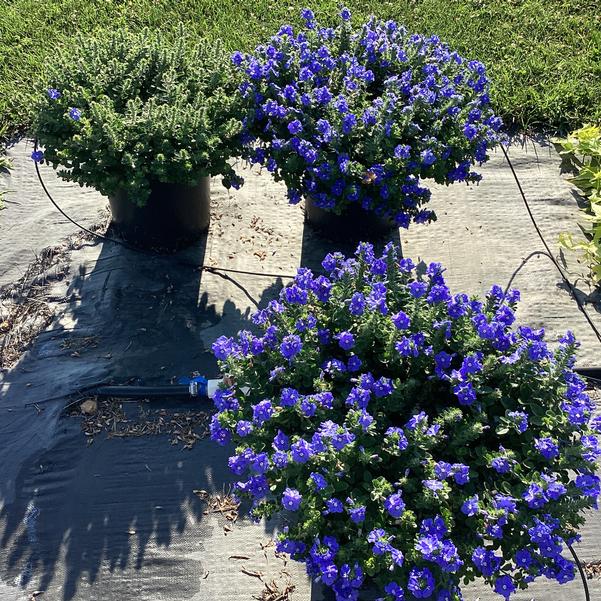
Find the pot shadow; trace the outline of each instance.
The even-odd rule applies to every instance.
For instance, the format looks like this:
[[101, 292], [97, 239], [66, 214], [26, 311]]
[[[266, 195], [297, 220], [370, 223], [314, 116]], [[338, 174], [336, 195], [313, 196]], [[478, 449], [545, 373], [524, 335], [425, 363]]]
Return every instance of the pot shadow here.
[[393, 229], [389, 234], [376, 239], [353, 237], [340, 240], [340, 236], [329, 237], [327, 233], [322, 230], [315, 229], [312, 225], [305, 220], [304, 224], [302, 240], [301, 259], [300, 263], [302, 267], [306, 267], [310, 269], [315, 273], [323, 273], [323, 269], [321, 263], [326, 254], [339, 251], [347, 257], [353, 256], [356, 250], [358, 245], [361, 241], [372, 243], [376, 252], [380, 253], [388, 242], [393, 242], [401, 251], [402, 257], [402, 247], [399, 229]]
[[[0, 434], [15, 475], [4, 480], [0, 494], [0, 569], [4, 579], [20, 587], [47, 592], [49, 598], [67, 601], [94, 596], [93, 590], [115, 590], [122, 601], [146, 596], [150, 581], [156, 595], [180, 599], [192, 597], [202, 588], [203, 556], [214, 553], [216, 545], [228, 545], [222, 534], [215, 536], [215, 522], [205, 515], [206, 506], [193, 491], [200, 488], [216, 494], [233, 483], [226, 462], [233, 449], [219, 447], [208, 439], [198, 440], [191, 450], [184, 450], [166, 434], [110, 439], [104, 431], [95, 436], [93, 444], [87, 444], [79, 419], [66, 416], [62, 408], [80, 389], [99, 383], [165, 385], [174, 377], [200, 373], [215, 378], [219, 371], [208, 342], [222, 332], [232, 335], [249, 324], [251, 295], [262, 306], [277, 295], [283, 284], [279, 279], [267, 284], [253, 281], [253, 290], [231, 278], [215, 287], [210, 280], [219, 276], [202, 270], [207, 240], [206, 236], [189, 249], [171, 256], [147, 256], [113, 244], [83, 244], [72, 256], [72, 272], [51, 327], [39, 335], [19, 364], [5, 375], [2, 405], [14, 407], [18, 426]], [[179, 413], [211, 409], [208, 400], [154, 399], [145, 407]], [[29, 403], [58, 397], [35, 410]]]

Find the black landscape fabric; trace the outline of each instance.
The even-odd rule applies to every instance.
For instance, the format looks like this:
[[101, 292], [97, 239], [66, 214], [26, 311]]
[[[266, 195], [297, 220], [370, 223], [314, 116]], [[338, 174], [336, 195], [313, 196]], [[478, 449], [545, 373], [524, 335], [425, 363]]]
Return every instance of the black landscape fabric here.
[[[218, 336], [251, 327], [249, 318], [255, 307], [272, 300], [300, 264], [317, 269], [325, 251], [340, 247], [320, 239], [304, 226], [302, 207], [288, 205], [283, 188], [267, 175], [245, 169], [246, 185], [231, 197], [215, 180], [209, 233], [194, 246], [173, 256], [148, 256], [78, 234], [44, 197], [29, 157], [31, 145], [24, 140], [9, 150], [16, 168], [0, 184], [9, 191], [6, 208], [0, 216], [0, 601], [190, 600], [194, 601], [309, 600], [310, 588], [302, 566], [275, 557], [272, 541], [278, 522], [253, 524], [228, 500], [232, 478], [226, 467], [230, 448], [222, 449], [205, 438], [210, 403], [199, 399], [114, 402], [93, 397], [85, 390], [100, 384], [164, 385], [196, 372], [213, 378], [219, 374], [209, 346]], [[432, 204], [439, 214], [438, 223], [400, 233], [405, 256], [444, 263], [453, 292], [481, 293], [495, 283], [505, 284], [522, 260], [540, 247], [503, 158], [495, 154], [479, 187], [434, 188]], [[518, 275], [514, 284], [523, 291], [519, 321], [557, 333], [571, 328], [583, 342], [579, 363], [601, 366], [601, 350], [549, 261], [534, 259]], [[510, 147], [543, 231], [553, 248], [559, 231], [576, 228], [577, 207], [559, 171], [559, 160], [547, 146]], [[102, 225], [105, 202], [96, 193], [63, 183], [46, 167], [42, 169], [46, 183], [60, 206], [88, 227]], [[582, 594], [578, 582], [562, 587], [542, 582], [515, 599], [575, 599]], [[585, 561], [600, 560], [601, 519], [591, 516], [578, 551]], [[496, 595], [480, 584], [466, 591], [466, 599], [495, 600]], [[267, 276], [203, 271], [201, 265], [261, 273]], [[601, 599], [601, 584], [591, 580], [591, 591]], [[588, 306], [595, 322], [601, 325], [594, 303]], [[583, 287], [582, 298], [595, 300]]]

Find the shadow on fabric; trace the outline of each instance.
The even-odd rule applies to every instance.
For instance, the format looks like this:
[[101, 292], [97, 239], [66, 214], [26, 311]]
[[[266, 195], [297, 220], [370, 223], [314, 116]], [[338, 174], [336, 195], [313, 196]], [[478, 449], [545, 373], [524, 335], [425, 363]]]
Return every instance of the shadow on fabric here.
[[[73, 253], [71, 278], [60, 310], [49, 330], [41, 334], [19, 364], [5, 375], [3, 405], [13, 407], [10, 425], [0, 429], [4, 461], [13, 467], [0, 488], [0, 564], [2, 579], [26, 589], [44, 591], [48, 598], [67, 601], [94, 598], [130, 600], [191, 597], [200, 590], [203, 574], [203, 552], [212, 553], [212, 545], [228, 545], [223, 533], [214, 533], [214, 520], [206, 520], [206, 506], [193, 491], [199, 489], [219, 493], [233, 482], [226, 464], [232, 449], [219, 447], [207, 439], [201, 440], [189, 451], [171, 443], [167, 435], [113, 438], [101, 433], [88, 445], [78, 419], [66, 416], [62, 410], [75, 391], [95, 383], [166, 385], [171, 377], [196, 372], [215, 378], [218, 368], [209, 348], [203, 345], [203, 332], [223, 331], [231, 335], [249, 325], [250, 306], [230, 300], [241, 297], [240, 291], [220, 298], [204, 290], [203, 278], [217, 276], [201, 272], [207, 239], [176, 256], [145, 256], [115, 245], [85, 245]], [[156, 399], [147, 407], [180, 412], [210, 408], [209, 401]], [[258, 300], [263, 306], [280, 291], [282, 281], [268, 282]], [[57, 397], [54, 401], [42, 405], [38, 414], [26, 400]]]

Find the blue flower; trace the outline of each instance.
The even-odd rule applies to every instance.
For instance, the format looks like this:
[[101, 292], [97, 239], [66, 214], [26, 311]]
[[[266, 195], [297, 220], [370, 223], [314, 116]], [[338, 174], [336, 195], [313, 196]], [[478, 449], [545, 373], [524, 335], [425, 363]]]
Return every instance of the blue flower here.
[[209, 428], [211, 441], [212, 440], [222, 446], [228, 445], [231, 439], [231, 435], [230, 431], [222, 427], [220, 423], [217, 414], [212, 416]]
[[241, 420], [237, 423], [236, 430], [237, 434], [242, 437], [248, 436], [253, 430], [253, 426], [251, 422], [243, 420]]
[[365, 506], [360, 506], [356, 507], [352, 507], [347, 510], [351, 519], [355, 524], [359, 524], [365, 521], [366, 510]]
[[342, 120], [342, 132], [345, 134], [349, 134], [353, 130], [357, 123], [357, 117], [352, 113], [346, 113]]
[[425, 166], [429, 166], [433, 164], [437, 159], [437, 158], [433, 151], [429, 149], [426, 149], [420, 153], [420, 157], [423, 165]]
[[301, 10], [301, 17], [306, 21], [313, 21], [315, 18], [314, 12], [311, 9], [305, 8]]
[[77, 121], [79, 121], [81, 117], [81, 112], [78, 108], [72, 107], [69, 111], [69, 116], [72, 120]]
[[404, 311], [400, 311], [392, 316], [392, 320], [396, 328], [400, 330], [405, 330], [410, 327], [411, 321], [408, 315]]
[[558, 456], [559, 454], [559, 449], [557, 444], [549, 437], [544, 437], [546, 438], [535, 439], [534, 443], [535, 447], [541, 454], [545, 459], [550, 460]]
[[467, 406], [472, 405], [477, 398], [475, 390], [471, 382], [460, 382], [453, 387], [453, 392], [458, 398], [460, 404]]
[[460, 373], [463, 378], [465, 378], [470, 374], [478, 373], [482, 370], [483, 366], [481, 361], [482, 359], [482, 353], [473, 353], [466, 356], [463, 361], [460, 369]]
[[299, 353], [302, 349], [302, 343], [300, 337], [297, 335], [292, 334], [285, 337], [284, 338], [280, 346], [280, 351], [283, 357], [290, 360]]
[[352, 349], [355, 344], [355, 339], [352, 333], [346, 331], [342, 332], [336, 336], [339, 345], [343, 350], [348, 351]]
[[389, 551], [391, 547], [390, 542], [390, 538], [387, 534], [383, 529], [376, 529], [369, 532], [367, 538], [368, 542], [373, 543], [373, 551], [374, 555], [382, 555]]
[[285, 407], [290, 407], [295, 405], [299, 399], [300, 395], [298, 391], [294, 389], [288, 388], [283, 388], [280, 397], [280, 404]]
[[500, 557], [495, 556], [494, 552], [481, 547], [477, 547], [472, 554], [472, 561], [477, 568], [478, 568], [484, 577], [489, 577], [499, 570], [501, 563]]
[[325, 86], [315, 90], [314, 95], [317, 102], [323, 105], [328, 104], [332, 99], [332, 95], [329, 89]]
[[342, 95], [340, 95], [335, 99], [334, 104], [334, 106], [339, 112], [343, 114], [349, 111], [349, 107], [347, 99]]
[[600, 494], [600, 478], [594, 474], [581, 474], [576, 477], [575, 482], [576, 486], [581, 490], [583, 495], [597, 498]]
[[313, 450], [311, 446], [308, 442], [303, 439], [300, 439], [291, 445], [291, 456], [294, 461], [301, 464], [306, 463], [310, 459], [313, 454]]
[[290, 449], [290, 440], [288, 436], [279, 429], [273, 440], [273, 447], [277, 450], [284, 451]]
[[440, 480], [444, 480], [450, 476], [453, 471], [453, 466], [449, 463], [444, 461], [440, 461], [435, 464], [434, 468], [435, 476]]
[[516, 552], [515, 559], [516, 565], [525, 569], [529, 569], [533, 562], [532, 556], [529, 550], [525, 549], [521, 549]]
[[269, 461], [268, 457], [266, 453], [259, 453], [251, 460], [250, 465], [250, 469], [257, 474], [264, 474], [269, 468]]
[[274, 410], [271, 401], [266, 399], [262, 401], [257, 404], [252, 406], [253, 412], [253, 421], [256, 425], [260, 426], [270, 419], [274, 415]]
[[435, 493], [440, 492], [444, 487], [443, 483], [438, 480], [434, 479], [426, 479], [422, 481], [423, 485], [430, 490]]
[[394, 598], [394, 601], [405, 601], [404, 590], [395, 582], [391, 582], [385, 585], [384, 589], [386, 593]]
[[343, 7], [340, 12], [340, 17], [341, 17], [343, 21], [349, 21], [351, 18], [351, 12], [348, 8], [344, 7]]
[[286, 488], [283, 493], [281, 501], [284, 508], [290, 511], [297, 511], [300, 507], [302, 501], [302, 497], [299, 491], [295, 489], [291, 488]]
[[497, 473], [501, 474], [505, 474], [511, 470], [511, 463], [506, 457], [502, 456], [497, 456], [499, 457], [494, 457], [491, 461], [490, 465]]
[[332, 498], [325, 501], [326, 506], [326, 510], [324, 510], [323, 514], [341, 513], [345, 510], [342, 503], [339, 499]]
[[392, 517], [397, 518], [401, 517], [405, 510], [405, 504], [402, 498], [401, 493], [395, 493], [386, 498], [384, 505], [386, 510]]
[[469, 498], [462, 504], [461, 511], [469, 517], [476, 515], [479, 511], [479, 502], [478, 495], [473, 495], [475, 496]]
[[[213, 353], [218, 360], [223, 361], [227, 360], [235, 351], [236, 346], [232, 338], [224, 336], [220, 336], [217, 340], [214, 341], [211, 348]], [[32, 154], [32, 158], [35, 159]]]
[[545, 493], [544, 489], [537, 483], [531, 483], [523, 494], [522, 497], [526, 502], [529, 508], [533, 509], [537, 509], [542, 507], [548, 502], [548, 498]]
[[406, 159], [410, 157], [411, 150], [411, 146], [404, 144], [406, 145], [397, 145], [394, 150], [394, 157], [398, 159]]
[[458, 485], [463, 485], [468, 483], [470, 478], [469, 477], [469, 466], [458, 463], [454, 463], [453, 466], [453, 477], [455, 481]]
[[519, 433], [524, 433], [528, 428], [528, 416], [526, 413], [518, 411], [511, 411], [507, 413], [507, 417], [513, 421], [515, 427]]
[[310, 476], [314, 484], [315, 484], [316, 490], [322, 490], [326, 488], [327, 486], [327, 481], [324, 476], [318, 473], [314, 472], [313, 471], [310, 475]]
[[303, 129], [302, 123], [297, 118], [289, 123], [287, 128], [289, 132], [293, 134], [297, 134], [301, 132]]
[[412, 281], [408, 286], [410, 294], [415, 298], [419, 298], [425, 295], [428, 286], [427, 283], [419, 281]]
[[31, 154], [31, 158], [34, 162], [39, 163], [43, 162], [44, 158], [44, 152], [40, 150], [36, 150], [38, 151], [33, 151]]
[[54, 88], [50, 88], [47, 90], [47, 94], [50, 99], [55, 100], [60, 99], [61, 95], [60, 91]]
[[507, 575], [503, 575], [498, 577], [495, 582], [494, 587], [495, 592], [501, 595], [507, 600], [516, 589], [515, 585], [511, 577]]
[[478, 135], [478, 130], [477, 126], [476, 126], [471, 123], [467, 123], [463, 128], [463, 132], [466, 138], [471, 141]]
[[407, 587], [414, 597], [420, 599], [430, 597], [434, 591], [435, 585], [435, 581], [431, 571], [427, 568], [413, 568], [410, 572]]

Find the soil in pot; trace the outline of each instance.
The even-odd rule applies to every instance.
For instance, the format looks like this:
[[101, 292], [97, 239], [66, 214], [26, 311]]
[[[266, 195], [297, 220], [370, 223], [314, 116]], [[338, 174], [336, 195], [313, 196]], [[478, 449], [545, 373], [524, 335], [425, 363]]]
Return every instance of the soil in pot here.
[[306, 197], [305, 202], [305, 218], [307, 223], [317, 232], [321, 235], [335, 241], [376, 241], [388, 235], [398, 227], [390, 220], [371, 211], [367, 211], [358, 205], [350, 205], [341, 216], [317, 206], [311, 197]]
[[144, 206], [138, 206], [124, 193], [118, 193], [109, 198], [113, 221], [112, 226], [115, 232], [130, 244], [140, 247], [167, 252], [177, 250], [190, 244], [199, 238], [208, 228], [210, 220], [210, 177], [203, 177], [197, 186], [167, 183], [152, 183], [151, 193]]

